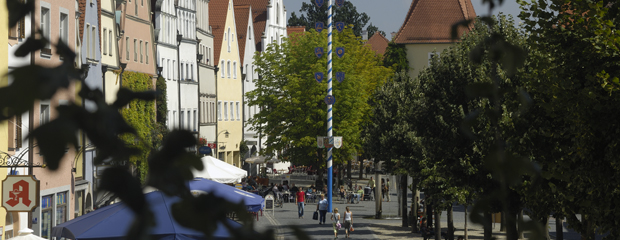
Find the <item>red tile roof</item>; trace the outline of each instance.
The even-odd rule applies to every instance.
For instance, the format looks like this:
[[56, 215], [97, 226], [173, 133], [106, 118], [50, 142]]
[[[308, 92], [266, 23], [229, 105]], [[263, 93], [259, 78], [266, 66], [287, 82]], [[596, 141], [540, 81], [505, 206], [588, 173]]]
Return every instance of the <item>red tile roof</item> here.
[[287, 26], [287, 35], [290, 36], [292, 32], [293, 33], [304, 33], [305, 31], [305, 26]]
[[234, 5], [235, 15], [235, 21], [237, 36], [237, 42], [239, 50], [241, 66], [244, 66], [244, 58], [246, 42], [246, 38], [248, 27], [249, 14], [252, 6], [246, 5]]
[[234, 3], [236, 5], [250, 5], [252, 10], [253, 24], [253, 30], [254, 34], [253, 38], [255, 42], [256, 46], [256, 51], [262, 51], [262, 37], [266, 27], [267, 13], [267, 7], [269, 4], [270, 0], [235, 0]]
[[380, 34], [378, 30], [365, 44], [365, 45], [369, 45], [373, 51], [375, 51], [377, 55], [383, 55], [386, 51], [389, 42], [387, 38], [386, 38], [381, 34]]
[[221, 48], [225, 31], [226, 18], [228, 10], [228, 6], [229, 0], [211, 0], [209, 3], [209, 22], [212, 28], [212, 32], [214, 36], [214, 66], [218, 66]]
[[[476, 14], [470, 0], [413, 0], [404, 22], [395, 38], [395, 42], [400, 44], [417, 43], [448, 43], [453, 42], [451, 38], [451, 29], [452, 25], [466, 19], [474, 19]], [[459, 31], [459, 37], [466, 31], [461, 27]], [[473, 23], [469, 28], [470, 29], [473, 27]]]

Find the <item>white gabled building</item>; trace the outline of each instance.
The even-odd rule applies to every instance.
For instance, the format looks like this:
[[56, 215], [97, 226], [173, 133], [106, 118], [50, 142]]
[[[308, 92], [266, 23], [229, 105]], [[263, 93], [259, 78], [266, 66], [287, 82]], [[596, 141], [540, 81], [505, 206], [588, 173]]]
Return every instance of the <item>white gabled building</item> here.
[[180, 82], [178, 82], [180, 88], [179, 93], [179, 128], [191, 131], [198, 137], [198, 83], [197, 52], [196, 11], [196, 0], [177, 0], [176, 8], [178, 33], [182, 36], [179, 47], [180, 77]]
[[153, 20], [154, 28], [159, 30], [157, 37], [156, 35], [157, 45], [156, 50], [157, 66], [162, 68], [161, 76], [166, 79], [167, 107], [167, 124], [168, 129], [173, 129], [178, 127], [179, 107], [178, 101], [179, 97], [178, 71], [177, 38], [177, 20], [175, 0], [154, 0], [154, 15]]
[[216, 81], [214, 61], [214, 37], [209, 20], [209, 0], [197, 0], [197, 37], [199, 41], [198, 46], [198, 52], [202, 55], [202, 59], [199, 60], [198, 69], [199, 95], [199, 137], [205, 140], [208, 145], [212, 148], [212, 152], [216, 153], [216, 139], [217, 129], [216, 108], [217, 100]]
[[[245, 94], [256, 89], [253, 80], [258, 78], [258, 74], [256, 73], [253, 58], [256, 51], [260, 52], [267, 48], [269, 43], [281, 44], [283, 39], [287, 37], [286, 16], [286, 12], [283, 0], [237, 0], [234, 5], [246, 5], [252, 7], [249, 13], [251, 20], [243, 30], [246, 43], [244, 46], [242, 58], [243, 67], [242, 72], [246, 76], [243, 82], [244, 91], [244, 103], [247, 101]], [[265, 136], [261, 136], [255, 131], [250, 130], [250, 126], [246, 122], [260, 110], [258, 106], [249, 106], [244, 104], [244, 139], [251, 150], [259, 151], [264, 148]], [[239, 50], [242, 50], [242, 45]]]

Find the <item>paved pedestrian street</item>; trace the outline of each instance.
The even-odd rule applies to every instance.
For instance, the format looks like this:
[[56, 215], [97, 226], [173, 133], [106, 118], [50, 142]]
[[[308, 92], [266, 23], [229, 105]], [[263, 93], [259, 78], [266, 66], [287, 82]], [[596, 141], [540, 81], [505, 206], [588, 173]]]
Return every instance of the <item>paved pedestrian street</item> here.
[[[411, 233], [411, 227], [403, 228], [401, 219], [398, 215], [398, 204], [394, 177], [389, 181], [394, 183], [391, 187], [391, 202], [382, 201], [383, 219], [374, 219], [375, 211], [375, 201], [362, 201], [358, 204], [346, 204], [339, 202], [337, 196], [334, 196], [333, 207], [338, 208], [341, 216], [341, 224], [344, 217], [345, 206], [349, 206], [353, 214], [353, 226], [355, 231], [350, 234], [350, 239], [423, 239], [419, 233]], [[309, 235], [311, 239], [335, 239], [330, 218], [331, 213], [327, 213], [325, 226], [318, 224], [318, 220], [312, 220], [312, 216], [317, 207], [317, 203], [309, 203], [305, 206], [304, 219], [298, 218], [296, 202], [284, 203], [282, 208], [277, 208], [273, 211], [264, 211], [262, 216], [255, 223], [256, 230], [261, 232], [271, 228], [275, 229], [277, 239], [296, 239], [291, 227], [294, 226], [299, 228]], [[455, 236], [464, 236], [465, 215], [463, 206], [457, 205], [454, 209], [454, 224], [456, 229]], [[482, 226], [474, 224], [468, 221], [468, 239], [483, 239], [483, 233]], [[306, 175], [290, 175], [290, 182], [305, 188], [309, 186], [315, 182], [308, 179]], [[571, 240], [580, 239], [580, 235], [567, 229], [565, 224], [564, 229], [564, 239]], [[499, 230], [501, 225], [497, 222], [493, 227], [493, 236], [499, 239], [504, 239], [505, 234]], [[555, 240], [555, 220], [550, 218], [549, 230], [551, 238]], [[443, 232], [447, 232], [446, 212], [443, 210], [441, 218]], [[281, 175], [270, 176], [270, 183], [280, 183]], [[344, 229], [338, 231], [338, 238], [343, 240], [346, 236]], [[366, 186], [367, 180], [357, 180], [352, 181], [361, 186]], [[411, 192], [409, 192], [407, 205], [411, 207]], [[597, 235], [597, 239], [601, 239], [601, 236]], [[359, 176], [354, 172], [353, 176]], [[380, 176], [385, 179], [388, 176]], [[526, 232], [525, 237], [529, 237]]]

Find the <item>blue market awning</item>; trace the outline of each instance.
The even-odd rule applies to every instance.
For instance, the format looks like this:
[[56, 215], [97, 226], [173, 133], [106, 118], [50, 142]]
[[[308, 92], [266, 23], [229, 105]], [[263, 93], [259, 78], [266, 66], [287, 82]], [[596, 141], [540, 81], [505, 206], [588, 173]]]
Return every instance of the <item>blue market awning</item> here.
[[[108, 206], [53, 227], [52, 232], [52, 236], [58, 239], [63, 237], [69, 239], [80, 240], [84, 239], [93, 240], [120, 240], [124, 238], [133, 222], [135, 214], [122, 202]], [[180, 198], [168, 196], [158, 191], [145, 194], [146, 201], [150, 204], [150, 208], [155, 216], [156, 226], [149, 230], [154, 239], [179, 240], [191, 240], [206, 239], [201, 232], [191, 229], [182, 226], [174, 220], [171, 211], [171, 207], [173, 203], [180, 201]], [[214, 234], [213, 238], [218, 239], [227, 239], [232, 236], [220, 222], [218, 228]], [[228, 219], [229, 223], [233, 226], [241, 227], [241, 224]]]
[[230, 202], [235, 203], [239, 203], [244, 202], [246, 207], [249, 212], [255, 212], [259, 211], [263, 208], [264, 204], [264, 198], [259, 195], [241, 190], [231, 186], [206, 179], [200, 178], [195, 178], [194, 180], [189, 182], [189, 187], [192, 192], [201, 192], [211, 193], [218, 197], [223, 198]]

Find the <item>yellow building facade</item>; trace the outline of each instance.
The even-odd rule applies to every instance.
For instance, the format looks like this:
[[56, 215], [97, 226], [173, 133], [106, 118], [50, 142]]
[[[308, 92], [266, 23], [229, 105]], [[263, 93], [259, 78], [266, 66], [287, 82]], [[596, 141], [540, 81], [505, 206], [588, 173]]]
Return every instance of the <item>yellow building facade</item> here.
[[238, 35], [236, 31], [233, 0], [212, 0], [210, 3], [210, 21], [213, 28], [215, 56], [214, 62], [219, 70], [216, 74], [217, 98], [217, 143], [217, 157], [221, 160], [238, 167], [242, 167], [239, 149], [240, 144], [243, 138], [243, 96], [240, 56], [238, 44]]

